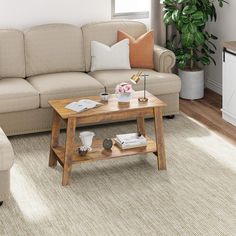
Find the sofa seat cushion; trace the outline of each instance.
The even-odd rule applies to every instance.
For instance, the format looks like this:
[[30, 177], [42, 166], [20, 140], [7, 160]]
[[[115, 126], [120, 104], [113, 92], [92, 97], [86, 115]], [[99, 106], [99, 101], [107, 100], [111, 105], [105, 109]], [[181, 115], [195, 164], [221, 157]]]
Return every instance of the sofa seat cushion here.
[[[122, 82], [126, 82], [131, 83], [130, 79], [133, 74], [137, 74], [138, 71], [143, 71], [143, 73], [148, 74], [147, 81], [147, 91], [155, 95], [168, 94], [175, 93], [179, 93], [181, 86], [181, 82], [178, 76], [174, 74], [168, 73], [160, 73], [150, 69], [132, 69], [130, 70], [118, 70], [100, 71], [90, 72], [89, 74], [106, 87], [108, 92], [110, 93], [114, 93], [116, 85]], [[137, 84], [132, 84], [134, 90], [143, 90], [143, 82], [141, 81]]]
[[0, 113], [29, 110], [39, 108], [39, 95], [38, 91], [33, 88], [25, 79], [19, 78], [4, 78], [0, 80]]
[[70, 98], [74, 97], [94, 95], [98, 95], [105, 88], [99, 82], [87, 74], [82, 72], [68, 72], [64, 73], [57, 73], [42, 75], [34, 76], [27, 78], [27, 79], [34, 88], [40, 92], [40, 106], [44, 108], [49, 107], [48, 100], [59, 99]]

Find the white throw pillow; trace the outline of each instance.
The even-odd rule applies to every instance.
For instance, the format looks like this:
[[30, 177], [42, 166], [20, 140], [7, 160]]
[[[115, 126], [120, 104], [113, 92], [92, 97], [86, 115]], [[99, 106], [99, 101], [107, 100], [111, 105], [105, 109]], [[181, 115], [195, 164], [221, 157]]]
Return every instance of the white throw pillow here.
[[129, 39], [125, 39], [123, 40], [118, 42], [112, 46], [111, 47], [96, 41], [91, 41], [91, 71], [103, 70], [122, 69], [131, 69], [130, 65], [129, 52]]

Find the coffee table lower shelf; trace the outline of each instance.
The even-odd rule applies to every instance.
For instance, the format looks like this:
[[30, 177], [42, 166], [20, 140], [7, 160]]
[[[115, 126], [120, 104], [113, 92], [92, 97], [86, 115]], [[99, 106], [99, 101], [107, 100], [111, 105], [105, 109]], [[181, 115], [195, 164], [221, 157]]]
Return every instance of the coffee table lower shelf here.
[[[72, 159], [72, 164], [100, 160], [105, 160], [124, 156], [128, 156], [140, 154], [145, 153], [157, 153], [156, 144], [151, 138], [147, 137], [147, 146], [145, 147], [141, 147], [123, 150], [114, 144], [111, 151], [103, 149], [103, 148], [102, 144], [103, 140], [94, 140], [93, 144], [92, 151], [86, 154], [86, 156], [79, 156], [75, 149]], [[63, 166], [64, 166], [65, 160], [65, 148], [61, 146], [56, 146], [58, 147], [51, 147], [54, 152], [57, 158], [59, 163]]]

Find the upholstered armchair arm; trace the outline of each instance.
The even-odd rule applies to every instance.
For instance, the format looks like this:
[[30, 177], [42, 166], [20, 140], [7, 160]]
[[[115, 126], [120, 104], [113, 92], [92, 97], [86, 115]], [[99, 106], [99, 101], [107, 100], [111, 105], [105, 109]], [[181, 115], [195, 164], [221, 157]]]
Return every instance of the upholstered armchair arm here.
[[14, 154], [12, 146], [6, 135], [4, 133], [2, 129], [0, 127], [0, 171], [4, 171], [8, 170], [12, 167], [14, 160]]
[[155, 45], [154, 48], [154, 62], [155, 70], [162, 73], [171, 73], [171, 70], [174, 66], [176, 61], [175, 54], [171, 51], [165, 48], [161, 47], [157, 45]]

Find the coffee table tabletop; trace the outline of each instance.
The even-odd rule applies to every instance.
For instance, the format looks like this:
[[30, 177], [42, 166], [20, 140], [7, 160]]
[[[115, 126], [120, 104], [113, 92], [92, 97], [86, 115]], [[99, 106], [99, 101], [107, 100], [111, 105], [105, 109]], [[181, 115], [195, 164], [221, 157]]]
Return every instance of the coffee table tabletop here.
[[163, 107], [167, 105], [155, 96], [148, 92], [146, 93], [148, 98], [148, 102], [144, 103], [138, 101], [138, 97], [144, 96], [143, 95], [143, 91], [138, 91], [134, 93], [133, 97], [128, 105], [119, 105], [117, 101], [116, 95], [111, 95], [110, 99], [109, 97], [109, 102], [104, 102], [102, 106], [84, 111], [79, 113], [73, 111], [66, 108], [64, 107], [67, 105], [72, 102], [81, 100], [82, 99], [90, 99], [94, 101], [100, 102], [100, 97], [98, 96], [91, 96], [75, 98], [66, 99], [58, 100], [53, 100], [49, 101], [50, 106], [52, 106], [55, 111], [60, 115], [62, 119], [67, 119], [70, 117], [87, 117], [101, 114], [110, 113], [114, 113], [126, 110], [144, 109], [156, 107], [156, 106]]
[[[149, 93], [146, 94], [148, 98], [148, 102], [143, 103], [138, 101], [138, 97], [143, 96], [143, 91], [137, 91], [134, 95], [130, 102], [126, 105], [118, 103], [117, 99], [113, 94], [108, 101], [99, 107], [91, 109], [78, 113], [65, 108], [66, 105], [74, 101], [78, 101], [82, 99], [89, 99], [100, 102], [100, 96], [90, 96], [84, 97], [49, 101], [50, 106], [53, 108], [53, 117], [51, 137], [49, 161], [49, 167], [55, 167], [59, 163], [63, 168], [62, 185], [64, 186], [69, 184], [72, 167], [75, 164], [91, 161], [104, 160], [113, 158], [131, 156], [142, 153], [154, 153], [157, 157], [158, 170], [166, 170], [166, 160], [164, 142], [162, 114], [162, 110], [165, 105], [166, 104], [153, 95]], [[123, 150], [114, 144], [111, 150], [105, 150], [102, 146], [102, 140], [97, 139], [93, 141], [93, 151], [86, 154], [86, 156], [80, 156], [77, 151], [80, 143], [76, 144], [75, 137], [76, 128], [78, 125], [95, 124], [99, 122], [109, 122], [123, 120], [129, 120], [134, 118], [137, 122], [137, 131], [147, 138], [147, 146]], [[154, 121], [155, 141], [146, 136], [145, 126], [145, 117], [154, 117]], [[67, 125], [66, 132], [66, 142], [64, 146], [59, 146], [59, 140], [61, 125], [61, 120], [65, 121]]]

